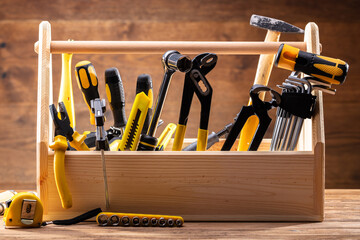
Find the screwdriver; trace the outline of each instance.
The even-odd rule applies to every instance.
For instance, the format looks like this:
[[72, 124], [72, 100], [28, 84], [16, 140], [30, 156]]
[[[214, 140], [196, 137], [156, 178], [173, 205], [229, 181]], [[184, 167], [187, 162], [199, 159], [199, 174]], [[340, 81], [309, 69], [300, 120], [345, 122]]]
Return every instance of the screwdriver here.
[[344, 83], [348, 71], [349, 65], [345, 62], [341, 60], [323, 56], [307, 52], [302, 51], [299, 49], [285, 44], [281, 44], [275, 59], [275, 65], [280, 68], [287, 69], [293, 71], [299, 71], [312, 76], [321, 80], [325, 82], [338, 85]]
[[[213, 132], [208, 135], [207, 144], [206, 150], [207, 149], [208, 149], [216, 143], [219, 142], [221, 136], [222, 137], [224, 135], [229, 133], [233, 125], [233, 123], [229, 123], [231, 124], [227, 124], [223, 129], [218, 132], [217, 133]], [[197, 140], [186, 147], [181, 150], [183, 151], [196, 151], [197, 145]]]
[[161, 84], [159, 92], [156, 103], [154, 109], [154, 114], [153, 114], [147, 134], [141, 136], [139, 145], [137, 150], [144, 151], [154, 151], [157, 144], [157, 139], [155, 138], [155, 134], [164, 103], [171, 80], [173, 74], [177, 71], [183, 72], [187, 72], [191, 69], [192, 65], [191, 59], [187, 56], [181, 54], [177, 51], [173, 50], [170, 50], [163, 55], [162, 59], [162, 63], [165, 71], [162, 84]]
[[124, 132], [126, 125], [127, 121], [125, 111], [125, 95], [123, 86], [121, 78], [119, 72], [117, 68], [110, 68], [105, 71], [106, 94], [113, 114], [114, 124], [112, 130], [115, 131], [119, 130], [122, 136]]
[[136, 90], [136, 94], [143, 92], [149, 97], [150, 101], [149, 109], [148, 110], [141, 134], [146, 134], [148, 130], [150, 123], [152, 114], [153, 100], [153, 93], [152, 80], [150, 75], [146, 74], [142, 74], [138, 76], [137, 81]]
[[104, 129], [104, 125], [105, 119], [104, 114], [106, 110], [106, 106], [105, 99], [95, 98], [97, 99], [91, 100], [90, 105], [93, 115], [94, 113], [94, 118], [96, 125], [96, 150], [101, 152], [101, 156], [103, 172], [104, 184], [105, 195], [106, 205], [106, 209], [109, 209], [110, 205], [108, 188], [106, 167], [105, 156], [104, 151], [106, 151], [110, 150], [106, 132]]
[[90, 123], [95, 126], [95, 118], [94, 114], [91, 109], [91, 106], [90, 101], [99, 98], [98, 85], [98, 79], [96, 74], [95, 69], [91, 62], [87, 61], [81, 61], [76, 64], [75, 68], [78, 85], [83, 94], [84, 99], [89, 109], [90, 115]]

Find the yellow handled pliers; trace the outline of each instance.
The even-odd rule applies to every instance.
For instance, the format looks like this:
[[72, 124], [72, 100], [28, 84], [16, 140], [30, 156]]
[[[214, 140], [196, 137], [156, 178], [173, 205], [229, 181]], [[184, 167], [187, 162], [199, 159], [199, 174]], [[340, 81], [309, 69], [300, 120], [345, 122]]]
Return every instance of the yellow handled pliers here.
[[84, 142], [86, 136], [78, 133], [71, 128], [70, 123], [69, 117], [66, 110], [64, 103], [60, 101], [59, 106], [60, 120], [58, 112], [53, 104], [49, 106], [51, 115], [55, 126], [55, 134], [54, 141], [49, 147], [54, 150], [54, 171], [55, 181], [61, 201], [63, 209], [72, 208], [72, 196], [67, 183], [65, 175], [65, 152], [68, 148], [67, 140], [69, 140], [70, 146], [78, 150], [84, 150], [89, 151], [89, 149]]
[[181, 107], [178, 125], [177, 126], [172, 151], [181, 151], [184, 139], [188, 117], [192, 101], [193, 95], [196, 94], [201, 104], [200, 126], [198, 130], [197, 143], [197, 151], [206, 151], [208, 132], [208, 126], [212, 95], [212, 88], [205, 76], [208, 73], [214, 68], [217, 62], [217, 55], [212, 53], [204, 53], [195, 57], [192, 61], [192, 67], [189, 72], [187, 72], [185, 76]]

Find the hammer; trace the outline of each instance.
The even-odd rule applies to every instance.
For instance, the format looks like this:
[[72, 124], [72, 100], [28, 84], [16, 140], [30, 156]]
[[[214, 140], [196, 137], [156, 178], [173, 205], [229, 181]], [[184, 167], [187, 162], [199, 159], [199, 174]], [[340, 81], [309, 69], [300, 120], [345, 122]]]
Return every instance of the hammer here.
[[[255, 14], [251, 16], [250, 25], [268, 30], [264, 42], [278, 42], [280, 37], [280, 33], [304, 33], [304, 30], [290, 24], [281, 20], [276, 19], [268, 17], [256, 15]], [[268, 83], [275, 59], [275, 54], [260, 54], [259, 60], [255, 77], [254, 84], [260, 84], [266, 86]], [[258, 126], [259, 122], [258, 118], [254, 115], [249, 118], [241, 131], [238, 148], [237, 151], [247, 151], [255, 133]], [[259, 96], [261, 100], [264, 100], [265, 95], [262, 92]], [[252, 104], [250, 98], [248, 105]]]

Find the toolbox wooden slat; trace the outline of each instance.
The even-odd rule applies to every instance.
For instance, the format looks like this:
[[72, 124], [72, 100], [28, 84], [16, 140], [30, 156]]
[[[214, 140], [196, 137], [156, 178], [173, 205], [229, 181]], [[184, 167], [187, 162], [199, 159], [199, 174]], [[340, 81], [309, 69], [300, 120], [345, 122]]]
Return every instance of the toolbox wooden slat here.
[[[268, 151], [248, 152], [221, 152], [217, 151], [195, 152], [105, 152], [109, 186], [111, 210], [125, 212], [182, 215], [185, 220], [222, 221], [322, 221], [324, 214], [324, 128], [321, 92], [317, 92], [318, 100], [316, 106], [316, 113], [312, 120], [307, 122], [304, 127], [305, 131], [299, 142], [298, 151], [292, 152], [272, 152]], [[105, 207], [104, 190], [100, 152], [66, 152], [66, 175], [73, 198], [73, 207], [66, 210], [62, 209], [54, 180], [53, 169], [53, 152], [49, 150], [48, 145], [52, 138], [52, 124], [49, 124], [49, 112], [48, 105], [52, 103], [51, 54], [51, 41], [50, 24], [43, 21], [40, 25], [40, 36], [38, 44], [39, 63], [37, 146], [37, 188], [44, 205], [44, 219], [58, 219], [72, 217], [96, 207]], [[306, 50], [318, 53], [320, 49], [317, 26], [310, 22], [305, 29]], [[269, 141], [264, 140], [261, 149], [268, 149]]]

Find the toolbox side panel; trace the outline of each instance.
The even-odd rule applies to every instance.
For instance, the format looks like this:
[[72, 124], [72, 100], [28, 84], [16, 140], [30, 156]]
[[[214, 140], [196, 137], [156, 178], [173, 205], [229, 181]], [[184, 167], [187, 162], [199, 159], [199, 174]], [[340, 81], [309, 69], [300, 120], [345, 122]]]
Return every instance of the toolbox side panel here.
[[[178, 152], [120, 152], [105, 152], [110, 198], [110, 211], [140, 213], [179, 215], [184, 217], [185, 221], [193, 220], [206, 221], [321, 221], [322, 217], [319, 204], [314, 204], [318, 181], [314, 179], [315, 164], [317, 160], [313, 152]], [[68, 181], [73, 197], [73, 207], [68, 210], [62, 210], [53, 175], [53, 153], [50, 151], [48, 159], [48, 199], [41, 199], [48, 203], [48, 212], [45, 219], [61, 219], [71, 217], [97, 207], [105, 209], [104, 188], [100, 152], [66, 152], [66, 172]]]

